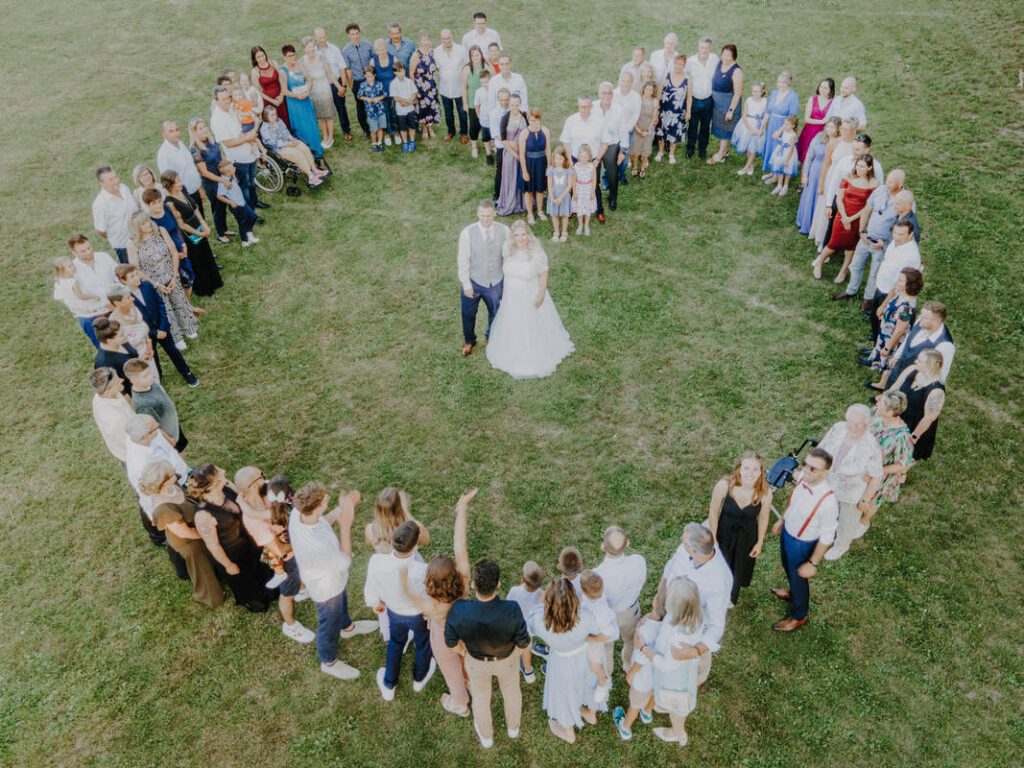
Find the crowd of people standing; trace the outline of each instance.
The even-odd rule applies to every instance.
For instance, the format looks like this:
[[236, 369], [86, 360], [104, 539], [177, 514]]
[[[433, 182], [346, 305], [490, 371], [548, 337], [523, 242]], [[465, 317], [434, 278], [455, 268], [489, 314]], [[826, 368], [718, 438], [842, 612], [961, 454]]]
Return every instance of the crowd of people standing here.
[[[663, 712], [669, 725], [652, 730], [663, 741], [686, 745], [686, 723], [723, 641], [729, 612], [749, 584], [769, 533], [778, 534], [786, 586], [771, 591], [791, 606], [774, 629], [790, 632], [808, 622], [811, 582], [824, 560], [837, 561], [866, 533], [881, 506], [895, 503], [914, 463], [931, 457], [954, 351], [943, 304], [917, 301], [924, 289], [919, 224], [903, 169], [882, 176], [854, 79], [822, 79], [802, 114], [790, 71], [780, 72], [773, 90], [753, 81], [747, 98], [737, 47], [702, 38], [693, 57], [678, 53], [675, 33], [650, 55], [638, 46], [616, 77], [580, 99], [555, 140], [496, 31], [479, 12], [459, 44], [449, 29], [415, 43], [393, 23], [384, 39], [365, 41], [358, 23], [347, 25], [348, 44], [337, 48], [319, 27], [299, 47], [283, 45], [281, 65], [259, 45], [250, 49], [251, 72], [223, 71], [213, 91], [210, 116], [187, 121], [187, 144], [176, 121], [164, 121], [154, 170], [137, 165], [131, 190], [111, 166], [100, 167], [92, 222], [115, 256], [95, 250], [84, 234], [68, 239], [69, 255], [55, 260], [55, 296], [69, 308], [95, 349], [93, 415], [109, 452], [124, 465], [147, 537], [166, 554], [198, 603], [216, 609], [229, 591], [237, 605], [262, 614], [276, 601], [286, 638], [315, 645], [323, 673], [347, 681], [360, 671], [339, 658], [339, 641], [378, 632], [387, 651], [375, 678], [383, 701], [396, 699], [405, 651], [412, 647], [412, 692], [421, 693], [439, 668], [447, 690], [439, 699], [444, 711], [472, 719], [482, 747], [493, 746], [492, 677], [501, 690], [508, 738], [520, 735], [521, 685], [544, 677], [543, 705], [552, 734], [570, 743], [605, 711], [622, 739]], [[467, 355], [475, 342], [476, 305], [500, 302], [501, 270], [483, 278], [469, 257], [475, 247], [494, 261], [506, 237], [532, 281], [515, 312], [545, 311], [553, 347], [539, 369], [550, 370], [573, 348], [546, 293], [548, 263], [529, 227], [551, 217], [553, 242], [565, 242], [571, 217], [583, 237], [618, 206], [619, 185], [647, 177], [650, 161], [677, 164], [677, 148], [716, 167], [736, 153], [745, 163], [736, 173], [751, 176], [760, 158], [765, 181], [779, 197], [800, 177], [797, 229], [816, 243], [815, 277], [833, 254], [844, 253], [836, 302], [856, 297], [862, 281], [870, 332], [859, 362], [880, 372], [875, 405], [852, 404], [806, 457], [783, 514], [772, 524], [772, 493], [760, 455], [746, 452], [713, 488], [706, 522], [687, 524], [646, 612], [640, 609], [649, 566], [622, 528], [611, 524], [593, 548], [601, 553], [590, 569], [576, 546], [564, 547], [550, 577], [531, 559], [502, 599], [502, 569], [492, 557], [469, 562], [469, 510], [476, 488], [457, 499], [451, 554], [421, 555], [432, 545], [429, 528], [412, 516], [410, 494], [390, 487], [379, 492], [364, 537], [367, 562], [363, 602], [376, 618], [353, 620], [346, 588], [357, 548], [352, 535], [361, 493], [343, 492], [332, 506], [327, 487], [314, 481], [293, 490], [290, 480], [248, 465], [234, 472], [185, 460], [189, 443], [162, 379], [159, 346], [191, 388], [200, 384], [182, 354], [199, 334], [197, 297], [209, 296], [224, 285], [211, 243], [253, 245], [266, 203], [257, 196], [256, 172], [268, 149], [301, 169], [310, 188], [319, 188], [332, 174], [324, 156], [335, 144], [335, 118], [346, 143], [357, 124], [376, 153], [388, 146], [415, 153], [417, 137], [457, 141], [494, 168], [493, 201], [482, 201], [477, 213], [487, 225], [464, 233], [459, 265]], [[616, 659], [628, 687], [618, 707], [609, 706]], [[315, 633], [296, 618], [296, 603], [308, 600], [316, 607]], [[520, 362], [500, 340], [491, 361], [509, 371]], [[493, 217], [525, 214], [527, 222], [491, 231]], [[227, 229], [228, 210], [239, 232]], [[499, 326], [499, 340], [515, 333]]]

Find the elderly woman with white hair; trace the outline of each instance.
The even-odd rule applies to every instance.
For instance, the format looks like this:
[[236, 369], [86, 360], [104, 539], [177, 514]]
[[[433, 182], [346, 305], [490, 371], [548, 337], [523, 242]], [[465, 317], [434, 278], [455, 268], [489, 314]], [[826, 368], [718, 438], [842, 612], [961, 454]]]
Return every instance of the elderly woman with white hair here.
[[516, 378], [539, 378], [551, 375], [562, 360], [574, 351], [574, 347], [548, 292], [548, 257], [525, 221], [518, 220], [511, 227], [503, 247], [503, 264], [504, 286], [501, 301], [491, 330], [486, 355], [493, 367], [506, 372]]
[[882, 453], [883, 476], [870, 508], [862, 512], [853, 538], [860, 538], [866, 533], [876, 512], [883, 502], [896, 503], [909, 469], [914, 462], [913, 447], [910, 429], [901, 417], [907, 407], [908, 402], [905, 394], [897, 389], [889, 389], [877, 398], [874, 414], [869, 423], [869, 430], [876, 439]]
[[165, 191], [161, 186], [157, 177], [149, 166], [142, 164], [137, 164], [132, 171], [132, 177], [135, 188], [132, 193], [140, 209], [145, 211], [147, 207], [142, 200], [142, 194], [149, 189], [154, 189], [160, 193], [163, 199], [166, 195]]
[[870, 408], [863, 404], [854, 404], [847, 409], [844, 420], [833, 424], [817, 446], [832, 455], [833, 461], [826, 479], [833, 490], [839, 506], [839, 517], [838, 528], [833, 545], [825, 555], [825, 559], [832, 561], [838, 560], [847, 552], [855, 536], [862, 515], [874, 509], [874, 496], [883, 479], [883, 456], [877, 440], [869, 430], [871, 415]]

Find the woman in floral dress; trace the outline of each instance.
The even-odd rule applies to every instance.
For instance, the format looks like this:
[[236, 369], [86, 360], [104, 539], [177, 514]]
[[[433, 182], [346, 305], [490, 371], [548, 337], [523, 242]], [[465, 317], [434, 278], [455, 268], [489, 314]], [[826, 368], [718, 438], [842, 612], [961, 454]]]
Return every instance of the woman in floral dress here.
[[685, 112], [688, 82], [685, 72], [686, 55], [678, 54], [673, 61], [672, 67], [665, 76], [660, 97], [659, 120], [656, 133], [660, 147], [654, 161], [661, 161], [667, 142], [670, 164], [675, 164], [675, 146], [685, 140], [686, 132]]
[[883, 502], [895, 503], [898, 499], [902, 485], [905, 481], [908, 470], [914, 462], [911, 431], [901, 417], [907, 406], [907, 399], [904, 393], [894, 389], [881, 394], [877, 401], [874, 414], [869, 423], [869, 430], [876, 439], [882, 453], [883, 477], [868, 513], [862, 513], [859, 523], [854, 533], [854, 538], [860, 538], [867, 532], [872, 519]]
[[865, 362], [870, 364], [875, 370], [884, 371], [890, 370], [894, 355], [913, 322], [917, 298], [923, 287], [923, 277], [920, 271], [909, 267], [902, 270], [897, 279], [892, 298], [883, 307], [879, 308], [880, 319], [879, 334], [875, 345]]
[[423, 138], [434, 138], [434, 127], [440, 123], [440, 116], [438, 100], [437, 75], [438, 71], [432, 48], [430, 35], [421, 35], [419, 46], [410, 59], [410, 68], [418, 93], [417, 119]]
[[184, 338], [193, 339], [197, 337], [198, 323], [178, 276], [177, 251], [172, 249], [173, 244], [165, 229], [155, 226], [148, 213], [139, 212], [131, 217], [129, 226], [131, 237], [128, 250], [129, 262], [138, 267], [159, 292], [166, 305], [171, 337], [179, 348], [184, 348]]

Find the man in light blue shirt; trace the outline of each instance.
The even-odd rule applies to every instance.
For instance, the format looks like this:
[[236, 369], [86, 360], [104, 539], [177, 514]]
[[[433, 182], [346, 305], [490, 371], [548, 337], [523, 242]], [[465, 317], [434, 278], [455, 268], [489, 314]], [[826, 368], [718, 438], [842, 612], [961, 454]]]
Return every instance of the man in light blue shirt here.
[[[348, 65], [349, 79], [348, 84], [353, 94], [357, 94], [365, 79], [365, 68], [370, 65], [374, 51], [370, 42], [361, 39], [361, 30], [358, 24], [351, 23], [345, 28], [349, 41], [341, 51]], [[369, 138], [369, 125], [367, 120], [364, 102], [357, 98], [356, 103], [357, 120], [366, 138]]]
[[409, 38], [402, 35], [401, 26], [397, 23], [393, 23], [389, 25], [387, 47], [388, 52], [397, 59], [402, 62], [408, 73], [411, 57], [416, 48], [414, 42]]

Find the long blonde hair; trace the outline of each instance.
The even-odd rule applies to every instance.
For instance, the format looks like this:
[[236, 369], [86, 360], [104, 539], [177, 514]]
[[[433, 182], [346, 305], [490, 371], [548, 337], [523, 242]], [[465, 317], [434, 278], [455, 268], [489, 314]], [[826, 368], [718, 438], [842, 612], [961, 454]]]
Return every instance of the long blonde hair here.
[[519, 232], [526, 231], [528, 239], [526, 250], [529, 256], [533, 256], [543, 254], [543, 249], [540, 243], [525, 220], [519, 219], [510, 226], [510, 231], [509, 236], [505, 239], [503, 247], [503, 254], [506, 258], [511, 255], [513, 251], [518, 249], [515, 243], [515, 235]]
[[403, 503], [401, 490], [391, 487], [385, 487], [378, 495], [376, 499], [374, 517], [370, 527], [372, 544], [375, 549], [386, 548], [390, 550], [394, 531], [409, 519], [408, 512]]
[[671, 581], [668, 585], [665, 604], [666, 610], [665, 620], [670, 624], [681, 628], [688, 633], [696, 633], [703, 624], [703, 617], [699, 593], [695, 584], [689, 579], [685, 577], [680, 577]]

